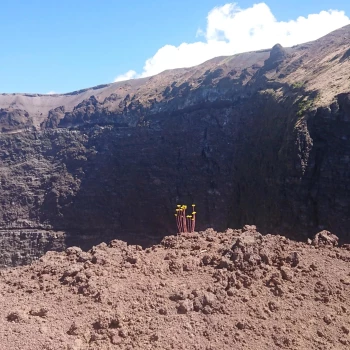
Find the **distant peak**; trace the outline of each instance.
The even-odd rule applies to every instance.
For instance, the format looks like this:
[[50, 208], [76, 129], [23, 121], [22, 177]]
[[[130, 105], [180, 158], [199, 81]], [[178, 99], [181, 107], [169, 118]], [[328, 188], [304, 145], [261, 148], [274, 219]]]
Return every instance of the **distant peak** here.
[[279, 44], [277, 44], [273, 46], [270, 52], [270, 56], [265, 62], [265, 69], [268, 70], [275, 69], [287, 56], [288, 55], [285, 49]]
[[285, 59], [287, 55], [286, 51], [281, 44], [277, 44], [273, 46], [270, 52], [270, 59], [277, 60], [281, 60]]

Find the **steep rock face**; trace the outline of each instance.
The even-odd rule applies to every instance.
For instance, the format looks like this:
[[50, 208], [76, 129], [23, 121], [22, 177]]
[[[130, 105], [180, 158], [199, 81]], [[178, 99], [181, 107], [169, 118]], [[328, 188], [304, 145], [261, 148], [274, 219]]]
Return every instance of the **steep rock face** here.
[[64, 106], [60, 106], [56, 108], [50, 110], [48, 114], [47, 120], [43, 121], [41, 125], [41, 126], [43, 129], [50, 128], [57, 128], [60, 122], [60, 120], [64, 118], [65, 112], [65, 108]]
[[305, 177], [305, 181], [308, 189], [308, 203], [310, 203], [310, 215], [314, 224], [325, 228], [330, 227], [342, 237], [349, 241], [350, 237], [349, 185], [350, 173], [350, 94], [340, 94], [332, 105], [328, 108], [318, 108], [314, 117], [308, 118], [308, 127], [312, 143], [312, 148], [310, 154], [310, 163]]
[[[348, 81], [345, 74], [349, 71], [350, 60], [345, 58], [348, 47], [346, 36], [349, 26], [315, 42], [286, 49], [277, 44], [273, 49], [214, 59], [194, 68], [168, 71], [154, 77], [102, 86], [65, 95], [43, 96], [34, 95], [0, 96], [0, 103], [4, 133], [0, 134], [0, 225], [4, 230], [31, 229], [65, 231], [66, 245], [74, 243], [86, 248], [93, 243], [118, 237], [133, 242], [149, 243], [176, 229], [173, 211], [177, 203], [197, 203], [198, 229], [213, 226], [221, 230], [228, 226], [237, 227], [249, 222], [256, 222], [261, 231], [268, 230], [305, 238], [324, 228], [334, 232], [344, 241], [349, 241], [350, 223], [349, 195], [350, 105]], [[15, 115], [23, 115], [22, 124], [10, 130], [7, 126], [14, 113], [9, 105], [24, 108]]]
[[[233, 212], [231, 226], [236, 222], [251, 222], [256, 219], [262, 227], [272, 226], [285, 233], [289, 232], [309, 234], [317, 229], [329, 228], [345, 240], [349, 241], [349, 157], [350, 147], [349, 138], [350, 132], [348, 94], [340, 94], [330, 108], [321, 107], [308, 112], [305, 116], [300, 116], [292, 107], [288, 113], [288, 99], [278, 108], [265, 104], [270, 116], [262, 118], [256, 117], [242, 145], [248, 154], [237, 151], [236, 163], [237, 169], [234, 177], [238, 180], [233, 203], [238, 210]], [[294, 102], [294, 107], [301, 105]]]

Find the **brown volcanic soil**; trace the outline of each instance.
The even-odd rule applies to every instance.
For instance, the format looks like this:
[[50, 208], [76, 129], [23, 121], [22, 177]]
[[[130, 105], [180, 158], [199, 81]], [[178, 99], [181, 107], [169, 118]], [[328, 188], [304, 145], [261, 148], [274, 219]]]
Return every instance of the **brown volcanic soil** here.
[[138, 246], [127, 246], [124, 242], [115, 240], [108, 245], [103, 243], [86, 252], [74, 247], [67, 249], [65, 253], [50, 252], [30, 266], [0, 271], [0, 349], [207, 349], [350, 349], [350, 247], [319, 246], [292, 241], [280, 236], [260, 235], [253, 226], [247, 226], [242, 230], [228, 230], [224, 233], [217, 233], [211, 229], [198, 233], [165, 237], [161, 244], [145, 250]]

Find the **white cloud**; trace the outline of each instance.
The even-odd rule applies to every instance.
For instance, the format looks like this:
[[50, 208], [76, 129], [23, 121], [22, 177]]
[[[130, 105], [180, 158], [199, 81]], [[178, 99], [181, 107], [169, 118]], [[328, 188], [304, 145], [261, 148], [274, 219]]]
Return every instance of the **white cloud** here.
[[117, 76], [114, 80], [114, 82], [124, 81], [127, 80], [134, 79], [139, 76], [137, 74], [135, 70], [130, 70], [124, 74]]
[[195, 36], [203, 36], [204, 40], [191, 43], [183, 43], [179, 46], [167, 45], [159, 49], [154, 56], [146, 60], [141, 75], [132, 70], [117, 77], [115, 81], [119, 81], [141, 77], [145, 77], [157, 74], [167, 69], [189, 67], [197, 65], [215, 57], [235, 54], [243, 52], [269, 48], [278, 43], [286, 47], [317, 39], [338, 28], [350, 24], [350, 20], [343, 11], [334, 10], [322, 11], [317, 14], [311, 14], [306, 17], [302, 17], [286, 22], [278, 21], [265, 3], [256, 4], [249, 8], [241, 9], [236, 3], [230, 3], [220, 7], [216, 7], [210, 11], [207, 17], [207, 24], [205, 32], [199, 28]]
[[47, 95], [53, 95], [58, 93], [54, 91], [50, 91], [45, 94]]

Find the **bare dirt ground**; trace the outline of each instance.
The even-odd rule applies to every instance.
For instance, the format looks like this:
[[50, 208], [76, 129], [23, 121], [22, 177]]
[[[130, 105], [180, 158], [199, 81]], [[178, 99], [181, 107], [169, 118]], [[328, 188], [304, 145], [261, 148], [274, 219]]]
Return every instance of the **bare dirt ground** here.
[[197, 233], [165, 237], [161, 244], [144, 250], [138, 246], [129, 246], [118, 240], [96, 246], [86, 253], [73, 246], [62, 253], [50, 252], [30, 266], [0, 271], [0, 350], [22, 349], [186, 349], [346, 349], [350, 349], [350, 246], [334, 247], [336, 240], [333, 236], [321, 235], [312, 243], [294, 242], [280, 236], [260, 235], [253, 226], [247, 226], [242, 230], [228, 230], [224, 233], [218, 233], [211, 229]]

